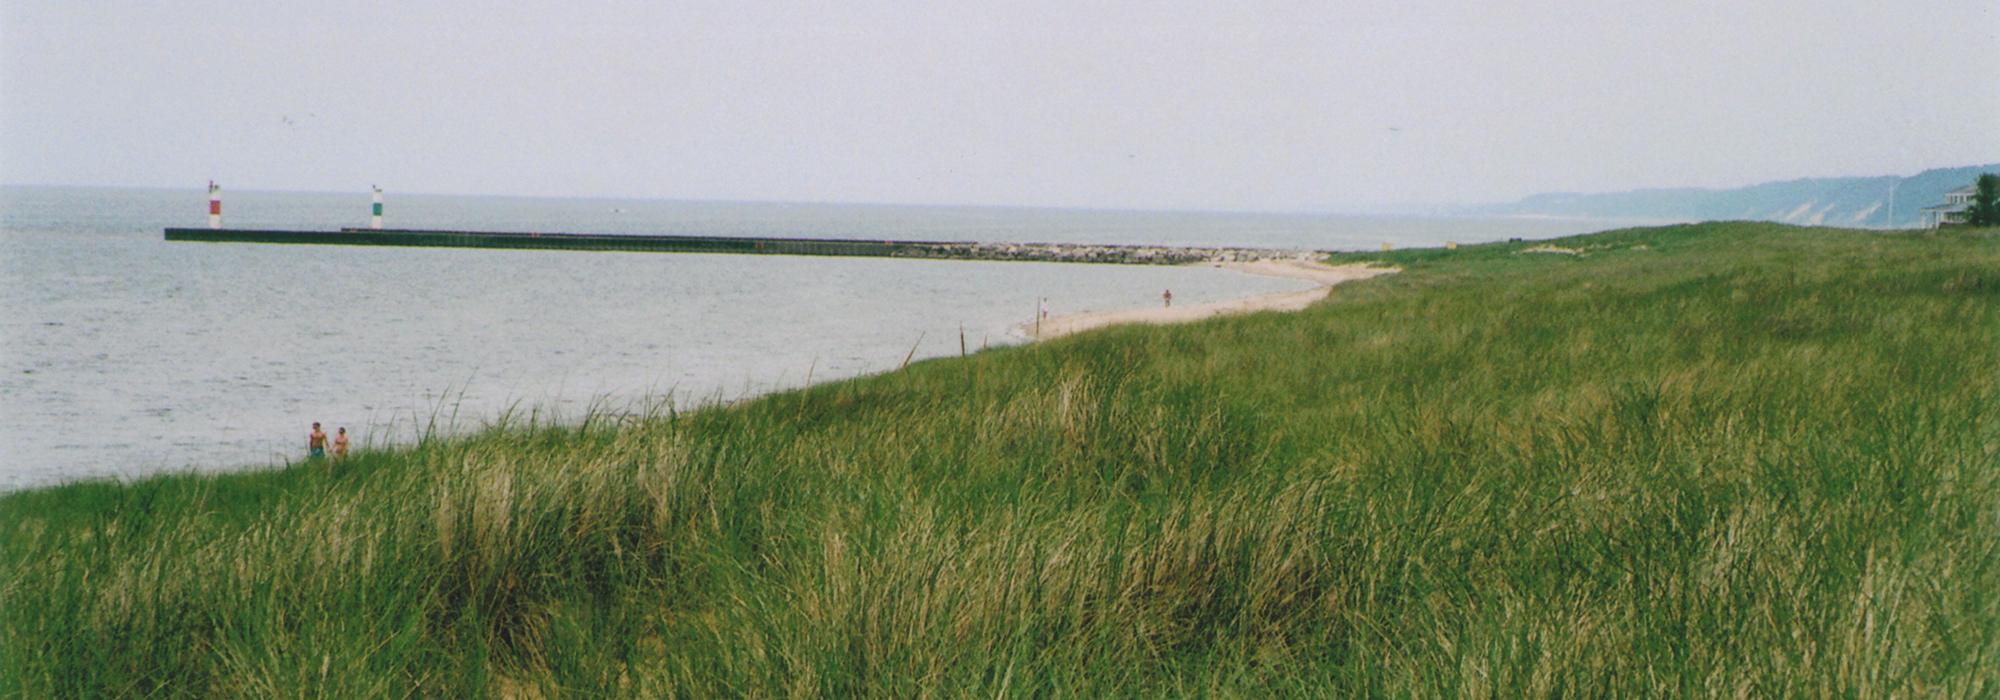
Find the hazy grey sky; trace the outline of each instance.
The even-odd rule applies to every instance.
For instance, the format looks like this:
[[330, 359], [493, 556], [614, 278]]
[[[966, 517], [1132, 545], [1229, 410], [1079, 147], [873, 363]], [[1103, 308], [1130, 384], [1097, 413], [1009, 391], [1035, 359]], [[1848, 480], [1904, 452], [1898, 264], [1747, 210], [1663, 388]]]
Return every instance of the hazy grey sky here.
[[1536, 191], [1732, 185], [1804, 176], [1907, 173], [1931, 167], [2000, 161], [2000, 3], [1994, 0], [1880, 1], [1608, 2], [1084, 3], [814, 2], [810, 3], [198, 2], [187, 3], [6, 0], [0, 25], [0, 181], [198, 187], [211, 177], [233, 188], [427, 192], [1173, 208], [1356, 210], [1385, 203], [1506, 200]]

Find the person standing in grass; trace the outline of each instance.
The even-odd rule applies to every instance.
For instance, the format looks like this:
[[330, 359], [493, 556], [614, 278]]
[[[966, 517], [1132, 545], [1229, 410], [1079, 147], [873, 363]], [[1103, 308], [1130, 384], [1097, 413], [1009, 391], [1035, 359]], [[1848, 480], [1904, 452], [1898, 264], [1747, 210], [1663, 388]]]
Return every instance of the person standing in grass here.
[[333, 452], [335, 460], [342, 460], [346, 458], [348, 454], [350, 442], [345, 426], [337, 428], [337, 433], [333, 441]]
[[323, 431], [319, 422], [314, 422], [308, 438], [309, 458], [318, 459], [325, 457], [327, 436]]

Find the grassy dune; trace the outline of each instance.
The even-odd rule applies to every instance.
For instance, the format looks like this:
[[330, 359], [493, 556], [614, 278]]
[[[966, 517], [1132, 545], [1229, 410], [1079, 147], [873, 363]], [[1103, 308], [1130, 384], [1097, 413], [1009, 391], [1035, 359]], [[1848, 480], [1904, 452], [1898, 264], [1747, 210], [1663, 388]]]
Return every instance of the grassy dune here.
[[43, 489], [0, 498], [0, 694], [42, 697], [117, 694], [231, 696], [977, 696], [1240, 695], [1995, 696], [2000, 682], [2000, 233], [1901, 235], [1728, 223], [1609, 232], [1551, 242], [1578, 255], [1505, 244], [1346, 257], [1389, 260], [1405, 273], [1344, 286], [1309, 311], [1228, 318], [1181, 327], [1125, 327], [687, 414], [503, 427], [320, 467]]

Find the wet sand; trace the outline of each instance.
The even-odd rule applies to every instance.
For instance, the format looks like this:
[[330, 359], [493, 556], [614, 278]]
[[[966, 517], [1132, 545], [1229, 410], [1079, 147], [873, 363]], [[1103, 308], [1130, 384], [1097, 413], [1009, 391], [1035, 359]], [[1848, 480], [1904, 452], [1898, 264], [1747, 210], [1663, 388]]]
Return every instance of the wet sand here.
[[1114, 325], [1133, 323], [1167, 324], [1191, 322], [1220, 315], [1261, 311], [1294, 311], [1302, 309], [1323, 298], [1334, 285], [1396, 272], [1396, 268], [1381, 268], [1358, 264], [1335, 266], [1304, 260], [1264, 260], [1254, 262], [1224, 263], [1217, 266], [1248, 273], [1305, 280], [1318, 283], [1313, 289], [1269, 294], [1235, 300], [1195, 305], [1091, 312], [1054, 316], [1042, 321], [1038, 337], [1033, 323], [1028, 324], [1027, 333], [1032, 339], [1044, 340]]

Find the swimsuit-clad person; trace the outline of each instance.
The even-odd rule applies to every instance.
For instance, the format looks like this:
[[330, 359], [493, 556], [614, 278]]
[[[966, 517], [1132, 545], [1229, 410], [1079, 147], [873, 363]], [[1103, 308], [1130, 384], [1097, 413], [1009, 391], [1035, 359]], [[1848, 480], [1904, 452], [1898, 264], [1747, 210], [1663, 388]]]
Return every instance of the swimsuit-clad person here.
[[308, 439], [309, 457], [315, 459], [324, 458], [327, 439], [327, 435], [322, 431], [320, 423], [314, 422]]
[[333, 452], [336, 460], [343, 459], [348, 456], [349, 446], [350, 442], [345, 427], [339, 427], [333, 442]]

